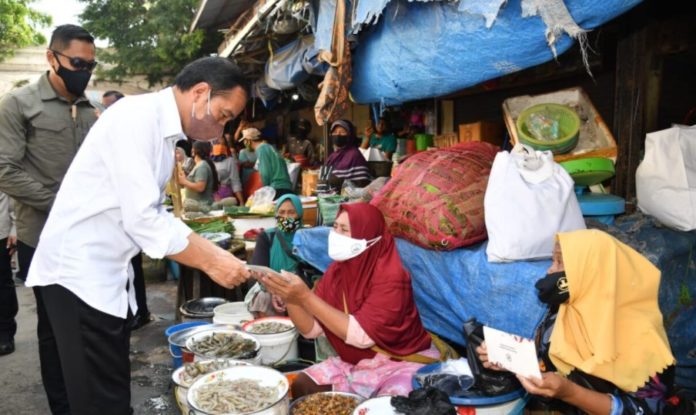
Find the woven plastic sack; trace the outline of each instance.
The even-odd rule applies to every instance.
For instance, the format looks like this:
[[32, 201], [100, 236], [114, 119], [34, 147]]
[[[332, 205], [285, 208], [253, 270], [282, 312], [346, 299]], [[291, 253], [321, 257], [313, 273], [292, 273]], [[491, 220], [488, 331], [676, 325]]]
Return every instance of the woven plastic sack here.
[[338, 195], [334, 196], [318, 197], [318, 204], [319, 210], [322, 220], [322, 224], [325, 226], [332, 226], [337, 216], [339, 208], [342, 203], [348, 199]]
[[498, 149], [491, 144], [480, 142], [470, 142], [448, 148], [418, 153], [400, 165], [395, 177], [375, 196], [371, 203], [380, 209], [384, 215], [389, 229], [394, 236], [402, 238], [425, 248], [436, 250], [451, 250], [476, 243], [486, 238], [483, 201], [492, 164]]

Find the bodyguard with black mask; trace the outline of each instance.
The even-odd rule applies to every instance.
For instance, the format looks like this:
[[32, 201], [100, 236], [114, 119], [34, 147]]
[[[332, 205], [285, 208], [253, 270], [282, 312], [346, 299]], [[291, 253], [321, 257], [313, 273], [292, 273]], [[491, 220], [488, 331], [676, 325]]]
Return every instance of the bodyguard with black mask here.
[[[25, 279], [42, 231], [66, 172], [88, 132], [96, 120], [95, 110], [83, 94], [96, 64], [94, 38], [84, 29], [75, 25], [61, 25], [54, 30], [46, 51], [47, 71], [35, 82], [9, 92], [0, 98], [0, 191], [14, 199], [17, 231], [17, 249], [20, 269], [19, 278]], [[36, 291], [37, 302], [39, 349], [42, 378], [52, 414], [70, 413], [59, 357], [53, 350], [56, 340], [48, 324], [48, 316], [41, 295]], [[16, 304], [13, 282], [0, 280], [0, 286], [12, 290], [12, 299], [8, 300], [15, 307], [0, 307], [0, 354], [12, 353], [14, 348]]]

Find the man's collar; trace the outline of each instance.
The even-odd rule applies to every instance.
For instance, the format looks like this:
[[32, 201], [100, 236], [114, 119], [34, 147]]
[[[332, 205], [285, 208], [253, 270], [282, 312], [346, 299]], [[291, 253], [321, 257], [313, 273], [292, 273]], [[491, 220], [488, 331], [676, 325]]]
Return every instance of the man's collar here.
[[[40, 96], [43, 101], [51, 100], [56, 99], [60, 99], [67, 102], [68, 100], [64, 97], [58, 94], [50, 82], [49, 77], [49, 71], [46, 71], [39, 79], [38, 83]], [[83, 94], [74, 101], [73, 104], [78, 104], [82, 102], [90, 103], [87, 97]]]
[[180, 116], [173, 89], [171, 86], [158, 92], [158, 98], [162, 111], [160, 117], [160, 129], [164, 138], [170, 138], [185, 139]]

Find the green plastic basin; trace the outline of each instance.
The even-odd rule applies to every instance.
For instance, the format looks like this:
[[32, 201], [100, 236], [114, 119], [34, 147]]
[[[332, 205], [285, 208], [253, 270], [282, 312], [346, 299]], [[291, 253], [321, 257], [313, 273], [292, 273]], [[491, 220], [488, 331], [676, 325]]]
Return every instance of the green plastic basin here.
[[[532, 106], [524, 110], [517, 119], [516, 125], [520, 142], [540, 151], [550, 150], [555, 154], [563, 154], [569, 152], [577, 145], [581, 121], [575, 110], [565, 105], [549, 103]], [[539, 140], [530, 134], [527, 123], [531, 115], [539, 112], [552, 113], [559, 122], [559, 138], [555, 140]]]

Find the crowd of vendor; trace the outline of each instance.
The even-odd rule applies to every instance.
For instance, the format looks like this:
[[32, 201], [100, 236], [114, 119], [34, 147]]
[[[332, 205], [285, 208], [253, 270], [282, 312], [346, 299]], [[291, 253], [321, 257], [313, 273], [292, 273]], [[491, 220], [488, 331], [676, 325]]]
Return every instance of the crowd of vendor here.
[[[142, 252], [153, 258], [167, 258], [202, 271], [222, 287], [250, 286], [245, 302], [253, 316], [288, 315], [301, 335], [330, 345], [332, 356], [304, 370], [291, 385], [293, 398], [323, 391], [351, 392], [366, 397], [409, 394], [414, 373], [427, 364], [457, 355], [453, 347], [426, 330], [416, 308], [410, 274], [405, 268], [381, 210], [368, 203], [341, 204], [328, 239], [327, 252], [332, 262], [318, 282], [299, 276], [302, 263], [293, 250], [294, 236], [305, 225], [303, 207], [288, 169], [289, 162], [316, 167], [319, 162], [308, 120], [297, 120], [283, 148], [269, 132], [242, 121], [236, 131], [223, 130], [244, 113], [250, 92], [238, 68], [229, 60], [214, 57], [198, 59], [182, 69], [171, 86], [155, 93], [124, 97], [97, 116], [83, 93], [95, 64], [94, 39], [81, 27], [67, 25], [56, 28], [47, 53], [50, 68], [40, 80], [0, 98], [0, 299], [0, 355], [13, 352], [17, 303], [9, 262], [15, 243], [14, 219], [21, 267], [28, 271], [25, 283], [36, 292], [42, 377], [52, 414], [131, 414], [129, 344], [131, 319], [138, 314], [130, 259]], [[549, 309], [535, 337], [543, 378], [518, 378], [523, 389], [563, 413], [621, 414], [694, 413], [675, 396], [672, 384], [675, 364], [656, 299], [661, 273], [644, 256], [598, 229], [559, 233], [551, 266], [532, 289]], [[207, 203], [232, 198], [238, 206], [246, 203], [254, 186], [275, 189], [275, 227], [259, 233], [250, 264], [268, 266], [281, 275], [261, 274], [254, 283], [246, 264], [197, 234], [163, 208], [163, 190], [174, 172], [185, 198]], [[396, 137], [385, 118], [359, 136], [350, 120], [337, 120], [329, 126], [328, 184], [339, 191], [344, 180], [364, 188], [373, 178], [360, 148], [377, 148], [389, 161], [396, 152]], [[489, 362], [485, 342], [470, 359], [480, 359], [488, 369], [501, 370]], [[14, 200], [15, 217], [10, 215], [9, 198]]]

